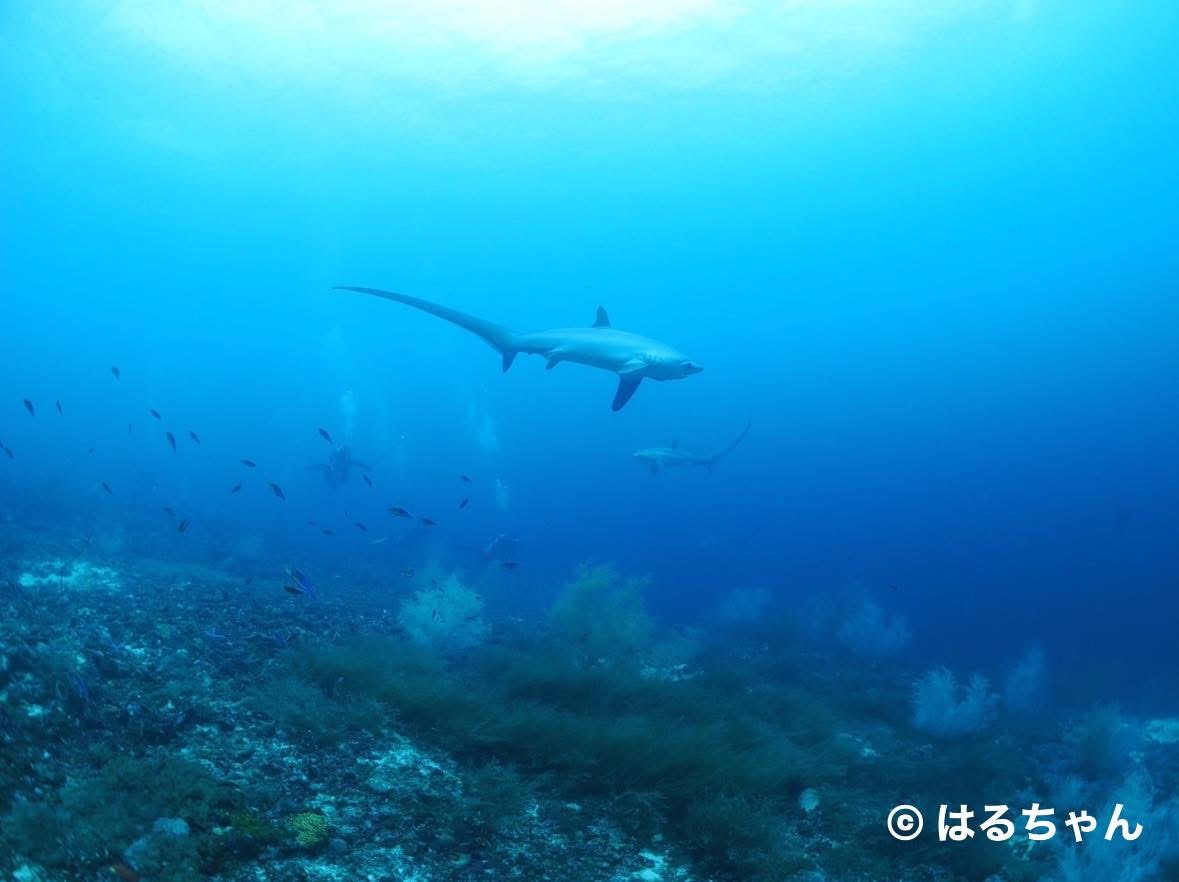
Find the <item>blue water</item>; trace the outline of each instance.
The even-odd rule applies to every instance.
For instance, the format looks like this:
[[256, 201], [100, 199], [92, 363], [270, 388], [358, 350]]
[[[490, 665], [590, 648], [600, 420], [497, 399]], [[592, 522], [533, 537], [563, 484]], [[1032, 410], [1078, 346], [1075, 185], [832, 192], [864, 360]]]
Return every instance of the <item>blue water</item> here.
[[[8, 523], [55, 518], [76, 534], [121, 523], [156, 534], [156, 555], [210, 560], [242, 536], [257, 537], [266, 561], [376, 571], [484, 545], [500, 533], [519, 538], [516, 612], [539, 614], [579, 561], [605, 561], [651, 579], [646, 605], [661, 622], [708, 628], [717, 605], [734, 587], [764, 588], [786, 610], [864, 591], [911, 624], [910, 661], [997, 674], [1030, 643], [1044, 647], [1062, 704], [1116, 703], [1143, 713], [1176, 712], [1179, 540], [1179, 76], [1179, 5], [1163, 2], [1080, 4], [1049, 0], [984, 3], [506, 4], [462, 12], [445, 5], [112, 2], [4, 4], [0, 11], [3, 135], [0, 139], [0, 439], [16, 456], [0, 459], [0, 506]], [[495, 352], [463, 331], [399, 305], [330, 289], [343, 283], [406, 291], [523, 330], [590, 324], [600, 303], [617, 326], [669, 342], [705, 368], [695, 377], [643, 385], [625, 409], [612, 414], [613, 375], [522, 355], [505, 375]], [[655, 444], [710, 451], [734, 437], [750, 416], [749, 438], [714, 468], [649, 474], [630, 453]], [[309, 465], [327, 461], [321, 426], [371, 468], [333, 489]], [[394, 503], [439, 521], [432, 533], [386, 513]], [[159, 510], [166, 504], [193, 523], [182, 535]]]

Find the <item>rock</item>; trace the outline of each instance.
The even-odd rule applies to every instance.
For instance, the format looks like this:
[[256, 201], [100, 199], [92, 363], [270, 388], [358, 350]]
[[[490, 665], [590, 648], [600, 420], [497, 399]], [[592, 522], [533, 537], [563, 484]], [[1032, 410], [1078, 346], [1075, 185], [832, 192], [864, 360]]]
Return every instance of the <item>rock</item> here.
[[153, 825], [153, 834], [167, 835], [178, 837], [185, 837], [189, 835], [190, 831], [188, 823], [182, 818], [157, 818]]

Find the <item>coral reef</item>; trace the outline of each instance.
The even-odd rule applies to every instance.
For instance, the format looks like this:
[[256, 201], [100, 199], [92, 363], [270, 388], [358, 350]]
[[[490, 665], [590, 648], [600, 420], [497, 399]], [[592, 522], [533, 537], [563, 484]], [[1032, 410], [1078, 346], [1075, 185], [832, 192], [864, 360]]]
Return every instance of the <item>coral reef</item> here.
[[913, 724], [919, 730], [943, 738], [959, 737], [980, 731], [990, 725], [995, 718], [998, 697], [991, 692], [989, 681], [982, 674], [975, 674], [964, 688], [960, 689], [955, 675], [946, 667], [936, 667], [915, 681], [913, 693]]
[[483, 618], [484, 603], [478, 594], [462, 584], [457, 575], [452, 573], [445, 579], [420, 590], [411, 597], [402, 601], [398, 621], [413, 640], [425, 646], [442, 651], [460, 650], [475, 646], [487, 638], [490, 628]]
[[[163, 562], [122, 550], [118, 561], [94, 561], [117, 571], [121, 589], [82, 591], [53, 579], [0, 591], [0, 878], [59, 882], [113, 877], [224, 882], [366, 879], [418, 882], [557, 878], [571, 882], [811, 882], [902, 878], [916, 882], [1039, 882], [1102, 877], [1120, 860], [1143, 880], [1173, 872], [1177, 850], [1166, 836], [1115, 858], [1057, 848], [1017, 849], [982, 841], [949, 849], [935, 840], [899, 844], [882, 833], [883, 818], [892, 804], [936, 805], [964, 794], [997, 794], [1010, 800], [1053, 797], [1097, 808], [1117, 794], [1157, 831], [1174, 824], [1179, 783], [1179, 742], [1168, 719], [1141, 721], [1112, 708], [1074, 716], [1061, 731], [1002, 715], [985, 679], [962, 686], [946, 668], [928, 671], [910, 692], [911, 670], [877, 651], [851, 653], [831, 638], [809, 639], [786, 621], [769, 618], [712, 633], [660, 627], [643, 607], [644, 584], [601, 566], [579, 568], [543, 622], [497, 618], [458, 580], [427, 581], [400, 606], [365, 583], [305, 602], [212, 565]], [[849, 637], [870, 646], [887, 618], [870, 612], [844, 619]], [[436, 627], [435, 608], [456, 611]]]

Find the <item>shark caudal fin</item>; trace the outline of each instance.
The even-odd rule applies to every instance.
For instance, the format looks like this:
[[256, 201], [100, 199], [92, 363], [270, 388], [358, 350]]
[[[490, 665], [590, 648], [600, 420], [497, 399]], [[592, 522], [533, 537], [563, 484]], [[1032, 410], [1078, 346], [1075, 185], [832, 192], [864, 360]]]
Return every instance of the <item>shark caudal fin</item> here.
[[352, 286], [334, 286], [334, 290], [341, 290], [367, 294], [403, 304], [435, 316], [465, 329], [483, 339], [502, 354], [502, 367], [505, 372], [509, 369], [518, 351], [516, 342], [517, 334], [508, 328], [475, 316], [420, 298], [380, 289]]
[[736, 449], [742, 442], [745, 438], [751, 426], [751, 417], [748, 417], [745, 425], [739, 434], [730, 444], [702, 459], [701, 463], [710, 471], [711, 471], [718, 461]]

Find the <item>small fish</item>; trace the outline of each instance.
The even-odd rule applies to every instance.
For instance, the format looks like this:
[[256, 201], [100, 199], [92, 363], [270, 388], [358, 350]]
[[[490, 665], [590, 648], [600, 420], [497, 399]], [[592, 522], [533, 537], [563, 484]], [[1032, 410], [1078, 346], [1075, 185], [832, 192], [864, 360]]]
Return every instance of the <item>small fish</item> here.
[[437, 525], [437, 522], [428, 517], [423, 516], [419, 519], [423, 525], [432, 527]]
[[439, 618], [439, 614], [437, 609], [436, 608], [432, 610], [432, 620], [436, 620], [435, 621]]
[[464, 474], [459, 474], [459, 480], [466, 484], [472, 484], [472, 479], [468, 475]]
[[410, 579], [414, 578], [415, 574], [415, 569], [411, 567], [407, 567], [401, 570], [401, 574], [403, 578]]
[[[125, 863], [120, 862], [116, 862], [109, 867], [119, 878], [125, 882], [140, 882], [141, 877], [138, 872]], [[117, 379], [117, 368], [112, 368], [116, 373]]]
[[267, 482], [273, 494], [281, 500], [286, 501], [285, 495], [281, 487], [277, 484], [273, 482]]
[[321, 533], [326, 536], [335, 536], [334, 530], [330, 528], [321, 528]]
[[84, 703], [88, 703], [91, 695], [88, 685], [84, 679], [78, 673], [73, 673], [71, 676], [77, 697]]
[[309, 526], [317, 526], [317, 525], [316, 521], [309, 519], [307, 520], [306, 521], [306, 525]]
[[190, 524], [190, 520], [186, 518], [180, 521], [177, 527], [177, 531], [181, 533], [186, 532]]
[[55, 401], [55, 406], [58, 413], [61, 414], [63, 413], [63, 409], [60, 400]]
[[318, 428], [318, 432], [327, 442], [332, 443], [333, 441], [332, 437], [328, 431], [321, 427]]
[[239, 492], [242, 488], [242, 484], [239, 482], [232, 487], [230, 491], [229, 491], [231, 495]]
[[364, 481], [369, 487], [374, 487], [373, 482], [371, 478], [368, 474], [362, 473], [361, 477]]
[[354, 522], [354, 526], [358, 529], [363, 532], [368, 532], [368, 528], [364, 523], [360, 522]]
[[470, 501], [469, 498], [463, 498], [458, 505], [458, 509], [461, 510], [467, 507]]
[[248, 468], [252, 469], [256, 467], [256, 463], [249, 459], [240, 459], [239, 462], [244, 466]]
[[388, 537], [386, 536], [372, 540], [371, 545], [379, 545], [384, 544], [388, 541]]
[[10, 460], [15, 458], [13, 451], [9, 447], [5, 446], [0, 446], [0, 447]]
[[509, 570], [515, 570], [519, 568], [520, 564], [514, 561], [503, 561], [500, 565], [502, 569]]
[[173, 452], [176, 452], [176, 441], [174, 435], [169, 431], [164, 433], [167, 440]]
[[87, 451], [88, 454], [92, 455], [95, 451], [95, 447], [91, 446], [90, 446]]
[[290, 594], [295, 595], [301, 595], [305, 593], [296, 586], [287, 584], [286, 584], [283, 586], [283, 590]]
[[110, 485], [106, 481], [102, 481], [101, 484], [102, 488], [109, 494], [113, 495], [113, 491]]
[[188, 430], [188, 435], [193, 442], [197, 444], [201, 444], [201, 440], [199, 436], [192, 430]]
[[35, 416], [35, 408], [32, 402], [28, 399], [23, 399], [23, 404], [26, 409], [31, 416]]
[[153, 408], [149, 408], [148, 411], [154, 418], [158, 420], [162, 420], [161, 414], [157, 410]]
[[112, 366], [110, 369], [112, 375], [117, 381], [121, 379], [121, 372], [118, 366]]
[[407, 518], [411, 517], [410, 511], [400, 506], [392, 506], [387, 510], [395, 516], [400, 517]]
[[175, 513], [174, 509], [170, 506], [164, 506], [163, 509], [164, 512], [171, 517], [175, 517]]

